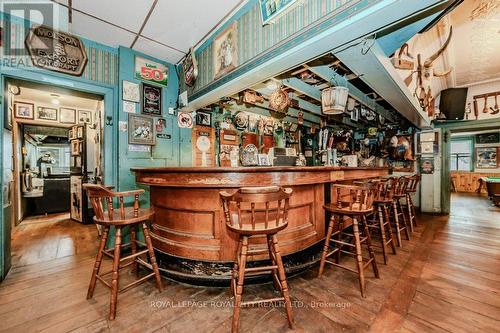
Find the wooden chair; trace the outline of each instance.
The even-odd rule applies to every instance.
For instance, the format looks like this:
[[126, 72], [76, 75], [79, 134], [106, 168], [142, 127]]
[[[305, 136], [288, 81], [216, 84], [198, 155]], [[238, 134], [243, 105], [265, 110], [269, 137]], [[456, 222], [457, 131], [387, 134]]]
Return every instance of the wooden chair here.
[[387, 247], [390, 245], [394, 255], [396, 255], [396, 247], [395, 243], [396, 241], [392, 231], [391, 222], [389, 214], [390, 207], [393, 199], [393, 193], [390, 184], [390, 179], [379, 179], [375, 180], [372, 180], [367, 183], [372, 187], [373, 194], [374, 212], [368, 220], [368, 227], [379, 231], [380, 235], [380, 247], [381, 247], [384, 259], [384, 264], [387, 264], [388, 260], [387, 251]]
[[398, 247], [402, 247], [402, 241], [401, 232], [404, 231], [406, 236], [407, 240], [410, 240], [409, 226], [405, 212], [403, 208], [403, 203], [400, 201], [406, 199], [406, 190], [408, 183], [408, 178], [404, 176], [399, 177], [395, 177], [391, 178], [390, 184], [392, 191], [393, 195], [392, 206], [393, 220], [392, 220], [394, 229], [398, 243]]
[[[365, 298], [365, 282], [364, 269], [371, 264], [376, 277], [379, 278], [379, 274], [374, 253], [371, 246], [371, 241], [370, 234], [366, 220], [366, 217], [373, 212], [373, 192], [368, 186], [344, 185], [336, 184], [332, 186], [332, 203], [324, 205], [324, 209], [331, 214], [328, 227], [321, 259], [318, 277], [321, 277], [326, 263], [345, 269], [358, 274], [361, 294]], [[357, 271], [347, 266], [340, 265], [340, 253], [345, 253], [356, 257]], [[361, 244], [366, 244], [369, 254], [369, 258], [363, 258]], [[344, 245], [354, 249], [355, 253], [343, 250]], [[335, 262], [328, 260], [328, 257], [336, 253]], [[352, 234], [347, 233], [345, 230], [352, 226]], [[344, 236], [349, 236], [350, 242], [344, 241]], [[339, 245], [331, 251], [330, 245]], [[359, 226], [360, 222], [363, 230], [361, 233]]]
[[412, 231], [414, 231], [414, 229], [417, 225], [416, 214], [416, 212], [412, 197], [417, 192], [419, 183], [420, 181], [420, 175], [416, 174], [409, 177], [408, 178], [408, 185], [406, 191], [406, 202], [409, 220], [410, 228], [411, 226]]
[[[84, 188], [87, 192], [94, 211], [94, 222], [104, 227], [88, 290], [87, 299], [92, 299], [97, 279], [111, 290], [109, 320], [115, 320], [117, 304], [117, 295], [155, 276], [158, 289], [162, 291], [161, 279], [153, 248], [149, 230], [146, 223], [155, 213], [150, 209], [141, 209], [139, 205], [139, 196], [145, 190], [137, 190], [125, 192], [113, 192], [108, 188], [101, 185], [89, 184], [83, 184]], [[131, 265], [137, 276], [137, 280], [119, 289], [119, 270]], [[113, 258], [113, 267], [111, 271], [99, 274], [103, 255]], [[114, 243], [114, 248], [106, 249], [106, 244], [112, 226], [115, 230]], [[129, 227], [131, 239], [129, 243], [122, 244], [122, 229], [127, 226]], [[138, 264], [153, 270], [153, 272], [139, 278]], [[137, 226], [142, 226], [145, 244], [137, 240]], [[131, 246], [131, 254], [125, 257], [121, 257], [121, 248]], [[125, 207], [124, 198], [134, 196], [134, 202], [132, 207]], [[149, 254], [150, 265], [140, 260], [140, 256]], [[114, 209], [114, 198], [118, 199], [118, 208]], [[111, 274], [111, 281], [106, 281], [104, 277]], [[146, 249], [139, 250], [137, 246], [142, 246]]]
[[[292, 188], [268, 187], [256, 187], [240, 188], [232, 193], [224, 192], [220, 193], [224, 210], [227, 229], [239, 235], [238, 249], [231, 277], [231, 291], [235, 299], [232, 326], [232, 332], [237, 332], [241, 306], [253, 305], [279, 301], [284, 301], [289, 327], [292, 328], [293, 322], [290, 298], [283, 264], [278, 243], [277, 233], [287, 227], [288, 221], [289, 198], [292, 194]], [[271, 273], [275, 287], [281, 292], [282, 297], [255, 301], [242, 302], [243, 287], [246, 274], [257, 275], [264, 272]], [[247, 268], [247, 256], [262, 252], [257, 250], [249, 249], [249, 238], [253, 236], [261, 236], [266, 235], [269, 256], [271, 260], [271, 265]]]

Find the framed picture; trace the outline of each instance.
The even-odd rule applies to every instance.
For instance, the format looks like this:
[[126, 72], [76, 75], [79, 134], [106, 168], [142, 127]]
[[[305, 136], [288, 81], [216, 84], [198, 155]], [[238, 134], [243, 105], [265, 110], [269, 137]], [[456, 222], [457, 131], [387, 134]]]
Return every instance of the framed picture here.
[[480, 147], [476, 148], [476, 168], [482, 169], [485, 168], [497, 168], [497, 148], [495, 147]]
[[34, 119], [34, 104], [31, 103], [17, 102], [14, 104], [15, 116], [16, 118], [29, 119]]
[[476, 134], [476, 144], [495, 144], [500, 143], [500, 134], [499, 132], [496, 132], [492, 133]]
[[238, 56], [237, 47], [238, 43], [237, 38], [237, 26], [236, 21], [214, 39], [213, 45], [214, 73], [214, 77], [217, 78], [235, 69], [238, 65]]
[[129, 122], [128, 126], [129, 138], [129, 144], [150, 145], [155, 145], [154, 123], [154, 119], [151, 117], [144, 116], [132, 114], [129, 114], [128, 120]]
[[39, 106], [37, 109], [36, 119], [52, 121], [57, 121], [58, 117], [58, 113], [56, 108]]
[[141, 102], [140, 101], [140, 88], [139, 84], [124, 80], [122, 84], [122, 99], [126, 101], [137, 103]]
[[71, 124], [75, 124], [76, 122], [76, 109], [67, 108], [61, 107], [60, 110], [60, 123]]
[[78, 123], [81, 124], [91, 124], [92, 122], [92, 111], [82, 110], [78, 110]]
[[293, 4], [297, 2], [297, 0], [282, 0], [278, 1], [274, 0], [259, 0], [261, 14], [263, 26], [275, 19], [290, 8], [291, 8]]
[[258, 162], [260, 166], [269, 166], [270, 164], [269, 156], [266, 154], [258, 154]]
[[199, 111], [196, 114], [196, 125], [206, 126], [210, 127], [211, 125], [211, 113], [207, 112]]
[[142, 85], [142, 113], [147, 115], [162, 116], [162, 88], [144, 83]]

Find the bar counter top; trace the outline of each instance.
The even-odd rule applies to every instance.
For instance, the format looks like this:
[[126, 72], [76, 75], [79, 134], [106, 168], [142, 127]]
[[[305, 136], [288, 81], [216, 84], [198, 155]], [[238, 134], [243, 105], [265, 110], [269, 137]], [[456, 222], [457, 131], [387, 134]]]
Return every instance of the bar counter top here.
[[163, 186], [176, 187], [220, 187], [261, 186], [273, 185], [284, 186], [316, 184], [322, 184], [342, 180], [376, 177], [382, 174], [387, 174], [389, 168], [343, 167], [317, 166], [277, 166], [273, 167], [238, 167], [234, 168], [210, 167], [169, 167], [135, 168], [130, 169], [136, 174], [136, 181], [142, 184], [159, 187]]
[[[326, 230], [323, 205], [329, 202], [331, 189], [330, 184], [340, 181], [373, 178], [388, 175], [388, 168], [310, 167], [293, 167], [242, 167], [234, 168], [170, 167], [138, 168], [131, 169], [135, 174], [137, 183], [150, 187], [150, 203], [155, 212], [151, 227], [151, 236], [163, 274], [175, 279], [190, 283], [217, 283], [229, 281], [229, 272], [236, 253], [237, 236], [226, 228], [219, 192], [223, 190], [234, 189], [241, 187], [274, 185], [290, 187], [294, 190], [290, 202], [287, 228], [278, 234], [281, 250], [284, 255], [285, 269], [290, 273], [305, 269], [317, 262]], [[266, 248], [265, 237], [251, 237], [250, 244], [262, 249]], [[250, 261], [267, 259], [267, 254], [259, 254], [248, 257]]]

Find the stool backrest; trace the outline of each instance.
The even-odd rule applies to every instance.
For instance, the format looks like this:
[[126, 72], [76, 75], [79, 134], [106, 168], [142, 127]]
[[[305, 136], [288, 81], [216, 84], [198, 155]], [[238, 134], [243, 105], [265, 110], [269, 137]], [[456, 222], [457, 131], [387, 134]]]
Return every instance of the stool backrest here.
[[407, 188], [408, 184], [408, 177], [404, 176], [400, 176], [402, 177], [393, 177], [392, 188], [393, 186], [393, 192], [395, 196], [405, 195], [406, 193]]
[[287, 222], [288, 220], [289, 200], [293, 191], [291, 188], [284, 188], [277, 186], [270, 186], [266, 187], [247, 187], [241, 188], [231, 193], [224, 191], [220, 193], [221, 198], [225, 215], [226, 223], [232, 227], [243, 228], [244, 225], [249, 223], [243, 220], [249, 220], [252, 230], [272, 228]]
[[[138, 217], [140, 205], [139, 204], [139, 195], [145, 192], [142, 190], [136, 190], [124, 192], [114, 192], [109, 189], [112, 188], [101, 185], [93, 184], [84, 184], [83, 187], [87, 192], [88, 197], [94, 210], [95, 218], [102, 221], [107, 217], [108, 220], [112, 220], [116, 217], [118, 217], [122, 220], [126, 218], [126, 214], [124, 200], [125, 197], [134, 196], [133, 211], [134, 209], [134, 217]], [[119, 215], [120, 216], [115, 216], [114, 200], [116, 197], [118, 204]]]
[[340, 209], [347, 209], [353, 212], [371, 210], [373, 207], [374, 192], [372, 188], [374, 186], [379, 182], [377, 181], [372, 184], [368, 184], [360, 186], [354, 185], [350, 185], [336, 184], [332, 185], [332, 195], [333, 193], [332, 203], [336, 205]]
[[409, 177], [408, 178], [408, 185], [407, 187], [408, 191], [412, 192], [416, 192], [417, 190], [418, 185], [420, 181], [420, 175], [416, 174]]
[[380, 179], [382, 180], [378, 180], [372, 184], [373, 196], [375, 201], [387, 201], [392, 200], [393, 196], [393, 191], [392, 180], [390, 179]]

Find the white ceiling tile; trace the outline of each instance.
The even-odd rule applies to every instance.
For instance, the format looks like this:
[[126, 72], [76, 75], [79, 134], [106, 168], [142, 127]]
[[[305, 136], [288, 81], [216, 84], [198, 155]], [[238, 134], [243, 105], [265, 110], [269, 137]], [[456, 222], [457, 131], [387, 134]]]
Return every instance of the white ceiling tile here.
[[154, 39], [183, 51], [186, 51], [201, 39], [228, 13], [241, 1], [239, 0], [194, 0], [172, 1], [160, 0], [156, 6], [142, 33], [145, 36]]
[[73, 12], [73, 22], [70, 31], [75, 34], [86, 38], [109, 46], [116, 47], [120, 45], [130, 47], [135, 37], [135, 35], [124, 30], [77, 12]]
[[133, 49], [144, 53], [170, 63], [175, 64], [185, 55], [180, 52], [165, 46], [149, 40], [142, 37], [140, 37], [135, 44]]
[[[134, 32], [138, 32], [151, 7], [153, 0], [75, 0], [73, 2], [73, 8], [77, 9], [113, 23], [117, 25], [128, 29]], [[168, 3], [172, 1], [164, 1]]]

